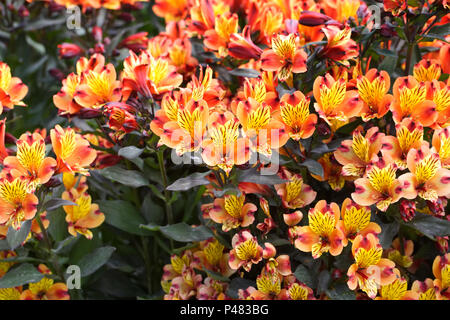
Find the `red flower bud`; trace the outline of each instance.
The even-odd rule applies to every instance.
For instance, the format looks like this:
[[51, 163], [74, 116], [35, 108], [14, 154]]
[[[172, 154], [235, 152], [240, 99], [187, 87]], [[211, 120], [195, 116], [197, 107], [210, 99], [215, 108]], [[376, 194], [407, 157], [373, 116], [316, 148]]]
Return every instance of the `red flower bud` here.
[[408, 200], [404, 199], [406, 200], [402, 200], [399, 207], [400, 213], [400, 215], [403, 221], [407, 222], [411, 221], [414, 217], [416, 212], [416, 208], [415, 201]]
[[23, 5], [18, 9], [18, 13], [20, 17], [25, 18], [23, 17], [28, 17], [30, 13], [28, 9], [24, 6]]
[[68, 59], [83, 55], [84, 50], [82, 48], [75, 44], [67, 43], [58, 44], [59, 56], [64, 59]]
[[324, 24], [331, 19], [329, 16], [323, 14], [318, 12], [308, 11], [304, 11], [300, 14], [299, 23], [300, 24], [306, 26], [319, 26]]
[[103, 33], [101, 28], [97, 26], [94, 26], [92, 30], [92, 34], [94, 38], [97, 43], [101, 43], [103, 38]]

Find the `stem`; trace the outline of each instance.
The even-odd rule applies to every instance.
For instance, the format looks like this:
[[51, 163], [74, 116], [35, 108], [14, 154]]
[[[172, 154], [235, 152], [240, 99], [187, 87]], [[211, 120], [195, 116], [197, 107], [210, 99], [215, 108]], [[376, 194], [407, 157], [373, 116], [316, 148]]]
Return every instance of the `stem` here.
[[410, 67], [412, 59], [412, 57], [414, 46], [414, 42], [408, 44], [406, 59], [405, 72], [405, 76], [408, 76], [410, 72]]
[[[170, 193], [167, 189], [168, 184], [168, 180], [166, 170], [164, 164], [163, 153], [165, 152], [162, 150], [158, 150], [157, 155], [160, 172], [163, 180], [164, 193], [165, 201], [165, 205], [167, 217], [168, 224], [173, 224], [174, 222], [173, 214], [171, 206], [168, 202], [169, 201], [171, 197]], [[171, 238], [170, 242], [172, 250], [173, 248], [173, 240]]]

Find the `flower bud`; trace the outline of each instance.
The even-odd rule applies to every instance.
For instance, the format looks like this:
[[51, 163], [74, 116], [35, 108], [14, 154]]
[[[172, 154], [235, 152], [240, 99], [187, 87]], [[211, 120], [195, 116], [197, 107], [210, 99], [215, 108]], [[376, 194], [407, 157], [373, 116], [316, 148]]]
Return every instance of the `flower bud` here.
[[103, 38], [103, 33], [101, 28], [97, 26], [94, 26], [92, 30], [92, 34], [94, 38], [97, 43], [101, 43]]
[[84, 50], [82, 48], [75, 44], [67, 43], [63, 43], [58, 45], [58, 49], [60, 58], [65, 59], [70, 59], [79, 56], [83, 55]]
[[292, 213], [283, 214], [283, 218], [286, 225], [290, 226], [294, 226], [298, 224], [302, 219], [303, 217], [303, 213], [299, 210], [296, 211]]
[[318, 12], [308, 11], [304, 11], [300, 14], [299, 23], [299, 24], [312, 27], [313, 26], [319, 26], [332, 19], [328, 16]]
[[20, 17], [24, 18], [29, 16], [30, 14], [29, 10], [23, 5], [18, 9], [18, 13]]
[[407, 222], [411, 221], [414, 217], [415, 216], [416, 208], [415, 201], [408, 200], [404, 199], [406, 200], [402, 200], [399, 207], [400, 213], [400, 215], [403, 221]]

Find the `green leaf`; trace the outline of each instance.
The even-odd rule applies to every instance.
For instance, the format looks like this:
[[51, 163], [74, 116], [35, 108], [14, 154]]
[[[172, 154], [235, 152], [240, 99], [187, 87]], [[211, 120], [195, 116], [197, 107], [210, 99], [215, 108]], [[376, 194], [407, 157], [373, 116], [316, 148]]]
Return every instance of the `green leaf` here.
[[47, 214], [47, 218], [49, 219], [50, 223], [48, 229], [49, 232], [52, 237], [55, 241], [61, 241], [66, 238], [69, 234], [67, 230], [67, 223], [65, 219], [66, 215], [62, 207], [59, 208], [53, 211], [49, 211]]
[[136, 188], [149, 185], [149, 181], [144, 177], [142, 173], [134, 170], [127, 170], [122, 168], [118, 166], [109, 167], [98, 171], [105, 177], [111, 180], [122, 184], [131, 187]]
[[208, 275], [210, 277], [216, 280], [224, 282], [230, 282], [230, 279], [217, 272], [203, 268], [203, 269]]
[[421, 213], [417, 211], [413, 220], [409, 222], [403, 224], [412, 228], [420, 232], [426, 236], [434, 240], [437, 236], [441, 237], [450, 236], [450, 221], [438, 218], [431, 215]]
[[205, 240], [210, 238], [214, 236], [211, 230], [204, 226], [193, 227], [185, 223], [176, 223], [178, 224], [169, 225], [158, 228], [164, 235], [176, 241], [183, 242], [196, 242]]
[[314, 288], [314, 281], [309, 271], [305, 266], [301, 265], [299, 265], [296, 269], [294, 273], [294, 275], [297, 279], [298, 280], [306, 285], [311, 288]]
[[58, 199], [50, 199], [49, 201], [45, 202], [42, 208], [42, 211], [52, 211], [60, 207], [65, 206], [77, 206], [77, 204], [71, 201], [57, 198]]
[[324, 174], [323, 168], [321, 164], [317, 161], [312, 159], [305, 159], [300, 165], [306, 167], [310, 173], [317, 175], [323, 178]]
[[149, 232], [140, 228], [139, 226], [146, 223], [144, 219], [140, 214], [138, 210], [130, 203], [126, 201], [122, 200], [106, 200], [102, 201], [98, 201], [99, 206], [101, 211], [105, 214], [105, 222], [123, 231], [134, 234], [139, 235], [149, 235]]
[[44, 276], [43, 274], [39, 272], [37, 268], [30, 264], [24, 263], [14, 268], [9, 270], [0, 280], [0, 288], [10, 288], [19, 286], [30, 283], [35, 283], [40, 281]]
[[118, 155], [123, 157], [129, 160], [132, 160], [137, 158], [143, 153], [144, 149], [140, 149], [134, 146], [128, 146], [122, 148], [118, 151]]
[[252, 69], [242, 68], [237, 68], [230, 71], [229, 72], [231, 75], [249, 78], [256, 78], [260, 76], [260, 72], [256, 70]]
[[328, 297], [333, 300], [356, 300], [356, 296], [355, 292], [349, 289], [347, 284], [345, 283], [341, 283], [337, 284], [332, 288], [325, 291]]
[[194, 173], [184, 178], [181, 178], [177, 180], [166, 188], [167, 190], [174, 191], [185, 191], [197, 186], [203, 185], [207, 185], [211, 182], [205, 178], [210, 172], [209, 170], [208, 172], [200, 173]]
[[162, 224], [164, 220], [164, 210], [161, 206], [156, 204], [153, 200], [149, 193], [144, 199], [144, 200], [141, 207], [141, 212], [142, 214], [149, 223], [154, 223], [158, 225]]
[[281, 178], [276, 174], [270, 175], [263, 175], [255, 168], [251, 168], [253, 169], [243, 170], [238, 170], [239, 174], [237, 178], [238, 182], [249, 182], [259, 184], [264, 184], [269, 185], [280, 184], [288, 182], [288, 181]]
[[26, 239], [30, 232], [31, 228], [32, 220], [28, 220], [24, 222], [23, 222], [19, 230], [15, 230], [14, 228], [10, 227], [8, 229], [7, 236], [6, 238], [10, 248], [10, 250], [14, 250], [18, 247], [21, 246]]
[[97, 249], [93, 252], [85, 256], [79, 261], [78, 265], [80, 268], [82, 277], [88, 276], [96, 271], [101, 267], [108, 261], [112, 254], [116, 249], [116, 248], [109, 246], [104, 246], [106, 247], [101, 247]]
[[375, 48], [374, 51], [379, 54], [384, 56], [388, 56], [397, 58], [399, 54], [391, 50], [378, 48]]

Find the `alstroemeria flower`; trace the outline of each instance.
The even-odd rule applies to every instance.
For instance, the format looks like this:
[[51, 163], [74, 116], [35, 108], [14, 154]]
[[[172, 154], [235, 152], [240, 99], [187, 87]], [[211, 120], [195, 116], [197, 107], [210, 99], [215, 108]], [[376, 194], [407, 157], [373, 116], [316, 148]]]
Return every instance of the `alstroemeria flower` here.
[[162, 104], [162, 109], [157, 111], [154, 119], [150, 125], [151, 130], [161, 138], [157, 145], [166, 145], [171, 148], [176, 149], [177, 154], [181, 155], [185, 153], [199, 150], [205, 134], [209, 115], [209, 108], [207, 104], [203, 99], [198, 101], [192, 100], [188, 101], [186, 105], [180, 105], [179, 102], [167, 95], [163, 99]]
[[432, 270], [435, 277], [434, 284], [435, 289], [436, 287], [436, 292], [438, 299], [445, 299], [450, 300], [450, 253], [444, 254], [446, 255], [436, 257], [433, 263]]
[[22, 221], [33, 219], [37, 211], [38, 199], [34, 194], [29, 192], [30, 189], [27, 178], [23, 177], [19, 177], [13, 178], [10, 174], [6, 174], [6, 176], [0, 179], [0, 224], [3, 225], [11, 226], [16, 230], [20, 228]]
[[395, 238], [392, 243], [392, 249], [388, 249], [388, 258], [393, 261], [398, 265], [404, 268], [409, 268], [413, 264], [413, 260], [412, 256], [414, 249], [414, 245], [413, 241], [404, 239], [403, 242], [403, 249], [401, 248], [402, 246], [400, 238]]
[[250, 287], [246, 290], [249, 295], [247, 299], [254, 300], [284, 300], [286, 297], [286, 290], [282, 288], [282, 283], [283, 277], [279, 273], [272, 269], [263, 268], [263, 269], [256, 279], [256, 283], [257, 289]]
[[297, 141], [301, 139], [307, 139], [314, 133], [317, 120], [317, 115], [313, 114], [310, 114], [309, 109], [310, 100], [303, 95], [300, 91], [296, 91], [292, 94], [285, 94], [281, 99], [279, 117], [278, 115], [279, 120], [285, 124], [286, 130], [291, 138]]
[[154, 5], [152, 7], [153, 12], [158, 16], [164, 18], [166, 22], [177, 21], [184, 18], [188, 12], [188, 0], [175, 0], [177, 1], [169, 0], [156, 0]]
[[208, 129], [209, 137], [202, 141], [202, 146], [203, 148], [202, 157], [207, 165], [213, 167], [218, 167], [229, 174], [235, 165], [242, 165], [249, 161], [250, 157], [250, 147], [248, 139], [243, 138], [239, 138], [239, 124], [232, 113], [228, 111], [222, 114], [215, 112], [209, 116], [209, 122]]
[[382, 211], [386, 211], [390, 204], [397, 202], [402, 195], [402, 182], [396, 178], [396, 167], [392, 164], [387, 164], [381, 159], [374, 162], [367, 171], [366, 177], [355, 180], [355, 192], [351, 194], [353, 200], [360, 205], [369, 206], [376, 204], [377, 208]]
[[12, 77], [10, 67], [5, 63], [0, 61], [0, 113], [3, 112], [3, 108], [13, 109], [15, 105], [22, 106], [27, 106], [22, 100], [28, 93], [28, 87], [17, 77]]
[[216, 272], [226, 277], [231, 276], [236, 270], [231, 269], [228, 263], [229, 257], [229, 253], [225, 253], [224, 250], [225, 247], [219, 242], [215, 239], [209, 239], [205, 241], [200, 243], [201, 250], [194, 252], [194, 257], [191, 266], [200, 270], [206, 269], [211, 271]]
[[437, 300], [436, 288], [434, 286], [433, 280], [429, 278], [427, 278], [423, 281], [415, 280], [412, 285], [411, 290], [412, 291], [418, 294], [418, 300]]
[[363, 101], [363, 107], [361, 111], [361, 118], [366, 122], [374, 118], [381, 118], [388, 112], [394, 96], [387, 94], [390, 88], [390, 78], [387, 72], [383, 71], [379, 71], [376, 69], [370, 69], [365, 76], [359, 76], [357, 80], [357, 87], [360, 99]]
[[228, 55], [227, 49], [227, 45], [230, 40], [231, 35], [236, 33], [238, 29], [238, 17], [236, 13], [231, 14], [230, 11], [226, 13], [215, 17], [215, 21], [214, 28], [206, 31], [204, 34], [204, 41], [205, 47], [214, 51], [217, 51], [219, 57], [224, 57]]
[[316, 102], [314, 106], [320, 117], [326, 121], [331, 127], [332, 131], [336, 131], [340, 127], [346, 124], [350, 118], [354, 117], [359, 115], [363, 105], [358, 93], [356, 90], [351, 90], [347, 91], [346, 86], [346, 81], [343, 77], [336, 80], [328, 73], [326, 75], [317, 77], [313, 86], [313, 92]]
[[83, 72], [80, 76], [80, 81], [73, 96], [76, 103], [85, 108], [94, 109], [99, 109], [106, 103], [119, 101], [121, 97], [121, 87], [120, 82], [117, 78], [116, 72], [114, 66], [110, 63], [106, 65], [100, 63], [91, 69]]
[[400, 170], [403, 170], [407, 168], [406, 160], [408, 152], [412, 149], [418, 149], [422, 145], [423, 137], [423, 126], [418, 122], [410, 118], [406, 118], [396, 125], [396, 137], [390, 136], [384, 136], [382, 139], [382, 146], [381, 150], [385, 161], [389, 163], [395, 163]]
[[326, 181], [330, 186], [332, 190], [337, 191], [341, 190], [344, 187], [346, 180], [350, 180], [354, 178], [350, 178], [343, 175], [342, 170], [343, 166], [339, 164], [336, 160], [333, 152], [329, 152], [324, 154], [318, 161], [322, 167], [324, 172], [323, 177], [318, 175], [311, 174], [312, 177], [319, 181]]
[[289, 36], [278, 35], [272, 39], [271, 48], [264, 51], [261, 56], [261, 69], [268, 71], [277, 71], [279, 80], [281, 81], [285, 81], [290, 77], [292, 73], [301, 73], [306, 72], [306, 65], [307, 55], [303, 50], [298, 47], [298, 38], [293, 34], [287, 35]]
[[36, 283], [30, 283], [27, 290], [23, 291], [20, 296], [20, 300], [70, 300], [70, 296], [66, 284], [62, 283], [54, 283], [53, 279], [46, 277]]
[[282, 203], [285, 208], [294, 209], [298, 209], [306, 206], [313, 202], [316, 197], [317, 193], [308, 185], [304, 183], [302, 176], [299, 174], [292, 174], [286, 170], [282, 173], [284, 173], [289, 180], [289, 182], [284, 183], [275, 185], [275, 189], [277, 190], [277, 194], [281, 197]]
[[90, 195], [86, 193], [79, 194], [75, 189], [71, 189], [71, 190], [63, 192], [62, 199], [74, 202], [77, 205], [71, 206], [63, 206], [63, 208], [66, 213], [66, 221], [68, 224], [68, 230], [71, 235], [75, 237], [79, 233], [83, 235], [88, 239], [92, 239], [93, 235], [91, 229], [95, 228], [101, 225], [105, 219], [104, 215], [100, 210], [98, 205], [93, 203]]
[[57, 157], [57, 168], [56, 172], [60, 173], [63, 172], [77, 172], [88, 175], [88, 170], [86, 167], [90, 165], [95, 159], [97, 155], [96, 151], [90, 147], [90, 143], [71, 128], [62, 129], [58, 124], [50, 132], [53, 150]]
[[138, 128], [138, 124], [136, 120], [135, 112], [134, 108], [124, 103], [118, 102], [114, 102], [106, 104], [105, 108], [104, 113], [108, 118], [108, 125], [111, 129], [115, 131], [114, 136], [118, 139], [122, 138], [125, 134], [133, 131]]
[[403, 196], [408, 199], [414, 199], [418, 196], [425, 200], [436, 201], [440, 197], [450, 195], [450, 170], [441, 167], [439, 155], [433, 147], [431, 150], [425, 141], [419, 149], [411, 149], [407, 156], [407, 166], [410, 172], [404, 174], [399, 177], [399, 179], [403, 184]]
[[4, 169], [10, 172], [13, 177], [18, 177], [23, 176], [28, 180], [30, 191], [34, 191], [36, 187], [47, 182], [52, 176], [57, 166], [55, 159], [49, 157], [45, 157], [45, 143], [43, 137], [38, 133], [24, 133], [17, 141], [17, 151], [16, 156], [9, 156], [5, 158], [3, 163]]
[[350, 266], [347, 272], [348, 279], [347, 284], [350, 290], [356, 290], [358, 287], [366, 293], [369, 297], [373, 299], [376, 297], [378, 287], [390, 284], [400, 275], [399, 271], [395, 267], [395, 263], [382, 257], [383, 250], [377, 237], [371, 233], [370, 233], [365, 236], [359, 235], [354, 239], [352, 247], [352, 253], [355, 260], [355, 263]]
[[446, 128], [436, 129], [434, 132], [432, 140], [432, 145], [437, 152], [438, 152], [442, 167], [450, 169], [450, 127], [444, 127]]
[[252, 98], [248, 98], [248, 100], [239, 102], [237, 108], [236, 115], [242, 125], [242, 128], [245, 134], [251, 141], [250, 149], [267, 156], [271, 156], [272, 152], [272, 149], [277, 149], [283, 146], [288, 141], [289, 137], [284, 127], [283, 123], [275, 119], [272, 115], [272, 107], [264, 103], [259, 103]]
[[233, 236], [232, 241], [232, 245], [233, 249], [230, 251], [229, 264], [232, 269], [236, 270], [242, 267], [245, 271], [249, 272], [251, 269], [253, 264], [258, 264], [262, 259], [263, 249], [258, 243], [256, 238], [247, 230], [243, 230]]
[[390, 12], [393, 14], [391, 15], [397, 16], [401, 13], [407, 9], [408, 5], [406, 0], [383, 0], [384, 8], [384, 9], [386, 12]]
[[375, 156], [377, 155], [381, 148], [382, 144], [382, 140], [385, 134], [380, 132], [378, 127], [371, 127], [364, 137], [358, 129], [353, 132], [353, 140], [346, 140], [342, 142], [340, 147], [334, 152], [335, 159], [343, 166], [342, 170], [342, 174], [346, 176], [351, 176], [362, 177], [365, 173], [367, 168]]
[[380, 296], [375, 298], [377, 300], [418, 300], [419, 296], [416, 292], [407, 289], [407, 283], [406, 279], [402, 278], [398, 278], [390, 284], [382, 286], [380, 290]]
[[287, 295], [289, 300], [315, 300], [313, 290], [306, 285], [301, 283], [295, 282], [294, 281], [287, 289]]
[[323, 49], [320, 55], [342, 64], [349, 67], [349, 60], [354, 58], [358, 56], [358, 47], [355, 41], [351, 39], [351, 35], [352, 29], [348, 26], [341, 30], [336, 26], [330, 25], [322, 29], [328, 41], [327, 45]]
[[222, 224], [222, 230], [226, 232], [232, 229], [238, 228], [239, 226], [243, 227], [247, 227], [254, 222], [254, 214], [257, 210], [257, 207], [252, 203], [245, 203], [245, 195], [237, 196], [233, 194], [229, 194], [222, 198], [218, 198], [214, 200], [214, 207], [209, 212], [210, 218], [217, 223]]
[[242, 34], [237, 33], [231, 34], [228, 45], [228, 51], [229, 55], [235, 58], [248, 60], [251, 59], [259, 59], [263, 51], [262, 49], [255, 45], [251, 38], [251, 29], [249, 25], [246, 25], [243, 29]]
[[357, 235], [361, 234], [365, 236], [370, 233], [377, 235], [381, 233], [381, 229], [379, 225], [374, 222], [370, 221], [371, 216], [371, 212], [370, 208], [365, 206], [361, 206], [353, 202], [350, 198], [346, 198], [342, 203], [341, 214], [342, 220], [338, 221], [337, 227], [341, 230], [345, 237], [343, 241], [344, 246], [348, 245], [348, 240], [353, 241]]
[[438, 115], [436, 108], [436, 104], [431, 100], [427, 100], [427, 89], [425, 83], [420, 83], [411, 76], [405, 77], [398, 77], [393, 86], [394, 101], [391, 105], [391, 110], [393, 114], [393, 118], [396, 123], [401, 122], [403, 118], [408, 117], [414, 118], [412, 120], [419, 121], [424, 126], [432, 126], [437, 119]]
[[340, 229], [336, 228], [340, 215], [340, 211], [338, 205], [333, 202], [329, 204], [324, 200], [320, 200], [314, 208], [310, 209], [308, 214], [309, 222], [309, 226], [296, 227], [295, 231], [294, 240], [295, 247], [301, 251], [306, 252], [312, 252], [312, 257], [315, 259], [319, 258], [323, 253], [328, 252], [335, 257], [342, 252], [345, 237]]
[[443, 81], [432, 80], [427, 87], [428, 92], [427, 93], [428, 98], [433, 101], [436, 107], [437, 115], [436, 123], [433, 128], [438, 126], [445, 127], [448, 125], [448, 120], [450, 117], [450, 83], [441, 82]]
[[178, 74], [175, 66], [169, 64], [168, 58], [154, 58], [149, 51], [142, 51], [138, 57], [134, 52], [130, 51], [130, 56], [124, 60], [124, 70], [122, 75], [123, 95], [123, 101], [129, 98], [133, 91], [138, 92], [148, 99], [152, 97], [152, 95], [159, 95], [172, 90], [180, 85], [183, 79], [182, 75]]
[[174, 254], [170, 256], [170, 264], [163, 265], [163, 274], [161, 284], [163, 288], [170, 287], [170, 281], [182, 274], [182, 272], [185, 268], [189, 268], [194, 261], [194, 257], [192, 252], [187, 250], [179, 256]]
[[420, 82], [423, 82], [435, 80], [439, 80], [441, 73], [441, 68], [439, 63], [437, 60], [423, 59], [421, 61], [414, 66], [413, 73], [415, 79]]
[[202, 274], [196, 274], [193, 268], [188, 267], [183, 269], [180, 276], [174, 278], [171, 282], [170, 290], [164, 297], [165, 300], [176, 300], [180, 299], [183, 300], [187, 300], [196, 295], [196, 290], [202, 281]]

